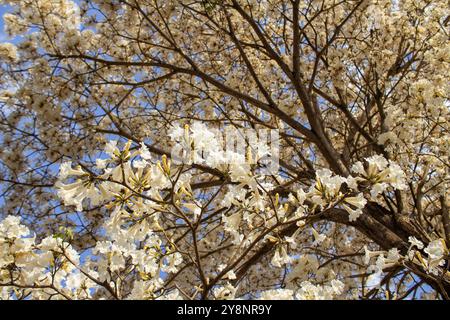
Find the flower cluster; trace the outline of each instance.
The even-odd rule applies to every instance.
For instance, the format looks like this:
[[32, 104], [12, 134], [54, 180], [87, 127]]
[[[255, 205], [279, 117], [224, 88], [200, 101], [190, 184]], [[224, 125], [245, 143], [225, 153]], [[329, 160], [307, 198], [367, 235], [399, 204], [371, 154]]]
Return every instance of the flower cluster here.
[[208, 1], [2, 0], [4, 27], [8, 39], [0, 43], [0, 278], [1, 299], [238, 299], [242, 298], [351, 299], [450, 298], [448, 270], [449, 222], [449, 79], [448, 6], [445, 1], [391, 0], [363, 1], [308, 0], [302, 1], [266, 1], [244, 0]]

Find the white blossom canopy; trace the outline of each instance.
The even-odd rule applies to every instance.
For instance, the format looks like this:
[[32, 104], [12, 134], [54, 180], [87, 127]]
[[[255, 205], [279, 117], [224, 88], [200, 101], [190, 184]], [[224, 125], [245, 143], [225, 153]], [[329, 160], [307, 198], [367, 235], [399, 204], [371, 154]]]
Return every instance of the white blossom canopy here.
[[[450, 299], [449, 249], [450, 243], [449, 192], [449, 11], [446, 1], [433, 0], [351, 0], [92, 0], [5, 0], [4, 29], [10, 38], [0, 46], [0, 299]], [[217, 135], [230, 127], [238, 131], [269, 129], [278, 131], [279, 170], [268, 175], [260, 173], [262, 156], [247, 139], [245, 153], [221, 152]], [[209, 156], [202, 161], [176, 162], [171, 152], [176, 144], [201, 148]]]

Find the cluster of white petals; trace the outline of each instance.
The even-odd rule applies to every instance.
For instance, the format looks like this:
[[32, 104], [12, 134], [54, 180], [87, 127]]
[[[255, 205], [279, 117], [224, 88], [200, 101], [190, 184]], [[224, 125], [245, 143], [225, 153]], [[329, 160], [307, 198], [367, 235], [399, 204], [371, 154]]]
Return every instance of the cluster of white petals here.
[[449, 10], [447, 1], [395, 0], [358, 1], [316, 0], [191, 0], [114, 1], [102, 0], [1, 0], [5, 33], [0, 42], [0, 299], [450, 299], [449, 248], [450, 244], [449, 141]]

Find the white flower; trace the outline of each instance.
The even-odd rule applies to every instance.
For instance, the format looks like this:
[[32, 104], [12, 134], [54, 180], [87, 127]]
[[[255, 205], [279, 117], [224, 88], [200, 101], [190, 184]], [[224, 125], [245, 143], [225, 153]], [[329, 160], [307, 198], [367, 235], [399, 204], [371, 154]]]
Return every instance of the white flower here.
[[151, 154], [148, 148], [145, 144], [146, 143], [142, 142], [140, 143], [141, 147], [139, 150], [139, 153], [142, 159], [149, 161], [152, 159]]
[[32, 245], [34, 245], [35, 239], [36, 238], [16, 238], [10, 248], [10, 251], [14, 253], [25, 252], [29, 251], [30, 250]]
[[333, 291], [336, 295], [340, 295], [343, 291], [345, 286], [344, 283], [339, 280], [335, 279], [334, 278], [331, 282], [331, 286], [333, 290]]
[[55, 250], [58, 248], [59, 242], [58, 238], [56, 238], [52, 236], [47, 236], [49, 237], [44, 238], [39, 245], [39, 248], [42, 250], [46, 251]]
[[377, 269], [382, 270], [386, 267], [386, 260], [383, 254], [380, 254], [377, 259], [376, 261], [376, 265], [375, 265]]
[[156, 166], [152, 166], [151, 169], [151, 174], [150, 178], [152, 183], [152, 187], [158, 189], [162, 189], [170, 186], [170, 181], [161, 169]]
[[405, 174], [399, 165], [391, 161], [390, 160], [389, 170], [388, 168], [389, 173], [387, 181], [396, 189], [400, 190], [404, 190], [407, 187], [406, 182], [406, 178]]
[[366, 159], [369, 164], [369, 166], [371, 165], [375, 166], [381, 171], [385, 169], [388, 165], [389, 163], [383, 156], [379, 155], [375, 155]]
[[353, 177], [354, 176], [350, 176], [346, 178], [346, 183], [350, 189], [354, 190], [358, 190], [358, 181], [361, 179], [357, 178]]
[[370, 275], [367, 279], [366, 285], [368, 288], [372, 288], [377, 287], [380, 285], [382, 278], [382, 272], [383, 271], [379, 270]]
[[201, 213], [201, 208], [198, 204], [192, 203], [184, 203], [183, 205], [193, 213], [195, 221], [200, 215]]
[[21, 224], [20, 223], [20, 217], [8, 215], [0, 224], [0, 237], [11, 238], [16, 238], [25, 236], [29, 234], [29, 231], [27, 227]]
[[326, 168], [322, 169], [320, 169], [316, 171], [316, 178], [321, 179], [322, 181], [327, 179], [331, 177], [333, 173], [332, 172], [332, 171]]
[[261, 292], [261, 295], [260, 300], [293, 300], [294, 293], [292, 290], [288, 289], [274, 289], [272, 290], [268, 290]]
[[365, 170], [363, 165], [362, 162], [359, 161], [357, 162], [352, 166], [351, 171], [355, 173], [363, 175], [364, 173], [365, 175]]
[[317, 179], [321, 181], [321, 182], [327, 189], [327, 191], [333, 194], [336, 194], [339, 190], [342, 184], [342, 183], [346, 181], [346, 179], [340, 176], [336, 175], [332, 175], [332, 172], [328, 169], [319, 169], [321, 170], [317, 170], [316, 175]]
[[232, 243], [236, 245], [237, 245], [244, 239], [244, 235], [239, 233], [239, 227], [242, 220], [242, 212], [238, 212], [228, 217], [223, 214], [222, 215], [222, 220], [224, 224], [224, 230], [228, 232], [233, 236], [233, 240]]
[[166, 265], [161, 269], [165, 272], [170, 273], [174, 273], [178, 271], [178, 270], [177, 266], [183, 262], [183, 259], [181, 254], [177, 252], [175, 252], [165, 257], [165, 259]]
[[98, 158], [97, 160], [96, 158], [96, 167], [99, 169], [105, 169], [106, 167], [106, 166], [110, 160], [111, 159], [102, 159]]
[[227, 279], [232, 280], [236, 279], [236, 275], [233, 270], [229, 270], [231, 271], [228, 271], [226, 275], [224, 277]]
[[395, 143], [398, 141], [398, 137], [397, 136], [394, 132], [390, 131], [391, 132], [387, 132], [380, 135], [379, 136], [377, 140], [378, 144], [382, 145], [386, 145], [389, 140], [389, 143]]
[[210, 130], [204, 123], [197, 121], [192, 124], [191, 129], [192, 133], [191, 136], [194, 142], [194, 147], [196, 152], [204, 151], [208, 153], [215, 150], [217, 151], [219, 146], [218, 144], [218, 140], [216, 136], [212, 130]]
[[124, 268], [125, 266], [125, 259], [121, 253], [117, 251], [114, 251], [110, 259], [110, 268], [112, 272], [117, 271]]
[[380, 193], [385, 191], [389, 185], [395, 189], [399, 190], [403, 190], [407, 187], [405, 174], [399, 165], [390, 160], [386, 160], [382, 155], [375, 155], [366, 159], [369, 165], [367, 171], [364, 168], [363, 164], [360, 162], [355, 163], [352, 167], [352, 172], [356, 173], [364, 177], [358, 177], [363, 180], [366, 179], [372, 183], [371, 195], [374, 200]]
[[284, 265], [292, 262], [292, 259], [288, 254], [286, 250], [285, 246], [279, 246], [275, 251], [275, 253], [271, 261], [269, 262], [274, 266], [280, 268]]
[[208, 153], [208, 154], [205, 161], [206, 165], [207, 165], [213, 168], [217, 168], [222, 164], [226, 162], [225, 156], [223, 151], [221, 150], [213, 150]]
[[218, 265], [217, 266], [217, 271], [220, 272], [224, 270], [227, 266], [226, 264], [220, 264]]
[[61, 164], [58, 178], [61, 180], [63, 180], [68, 177], [71, 176], [81, 176], [86, 174], [86, 172], [80, 167], [82, 166], [77, 166], [76, 169], [72, 169], [72, 162], [70, 161], [66, 161], [68, 162], [64, 162]]
[[230, 170], [230, 178], [231, 178], [233, 182], [242, 182], [248, 184], [249, 184], [254, 180], [251, 175], [250, 170], [250, 165], [246, 163], [245, 162], [244, 158], [239, 156], [238, 158], [242, 158], [242, 161], [232, 162]]
[[142, 300], [147, 298], [149, 293], [153, 292], [152, 291], [150, 287], [150, 283], [146, 281], [145, 281], [137, 280], [139, 281], [134, 281], [133, 288], [129, 296], [127, 296], [127, 299], [132, 300]]
[[387, 189], [388, 185], [385, 183], [377, 183], [373, 185], [371, 190], [370, 192], [372, 199], [376, 199], [376, 197]]
[[357, 196], [353, 197], [348, 197], [344, 199], [344, 201], [360, 209], [365, 208], [363, 207], [367, 204], [367, 200], [364, 197], [362, 193], [359, 193]]
[[281, 267], [286, 264], [288, 264], [292, 262], [292, 259], [288, 254], [285, 247], [283, 246], [279, 246], [275, 251], [275, 253], [271, 261], [271, 264], [276, 267]]
[[46, 267], [50, 265], [53, 260], [53, 253], [49, 251], [38, 254], [35, 256], [36, 264], [40, 267]]
[[422, 242], [413, 236], [409, 236], [408, 241], [409, 242], [411, 243], [411, 247], [415, 247], [414, 246], [418, 248], [419, 250], [423, 249], [424, 246]]
[[314, 285], [308, 281], [304, 281], [300, 284], [300, 288], [297, 293], [296, 297], [300, 300], [323, 300], [324, 298], [321, 291], [322, 288]]
[[312, 232], [314, 237], [314, 240], [313, 244], [316, 245], [321, 243], [326, 239], [326, 235], [322, 234], [320, 234], [313, 228], [312, 228]]
[[185, 136], [185, 131], [181, 126], [177, 125], [175, 126], [169, 130], [169, 134], [168, 135], [171, 139], [173, 141], [178, 141]]
[[384, 252], [378, 251], [372, 251], [368, 250], [367, 246], [365, 244], [363, 248], [365, 253], [364, 256], [364, 262], [367, 266], [370, 262], [370, 259], [375, 256], [377, 256], [383, 253]]
[[140, 169], [145, 168], [148, 164], [149, 163], [145, 160], [144, 159], [140, 160], [134, 160], [133, 163], [133, 167], [137, 169]]
[[442, 258], [445, 254], [446, 250], [443, 240], [439, 239], [431, 242], [428, 245], [424, 250], [428, 255], [430, 259], [434, 260], [438, 260]]
[[79, 272], [72, 272], [67, 276], [66, 281], [67, 288], [71, 290], [76, 289], [78, 289], [81, 285], [82, 280], [81, 273]]
[[100, 203], [103, 199], [103, 194], [97, 189], [93, 183], [86, 185], [84, 180], [79, 179], [75, 182], [70, 184], [64, 184], [59, 181], [55, 184], [57, 191], [58, 196], [62, 199], [65, 205], [68, 206], [72, 205], [75, 206], [77, 211], [82, 211], [82, 203], [85, 198], [90, 199], [92, 205], [96, 205]]
[[6, 43], [0, 43], [0, 59], [3, 59], [9, 62], [16, 62], [18, 59], [17, 47], [14, 44], [5, 42]]
[[357, 218], [363, 214], [362, 210], [358, 208], [359, 209], [355, 209], [357, 210], [352, 209], [346, 205], [344, 204], [342, 204], [342, 206], [349, 214], [349, 221], [352, 222], [357, 220]]
[[296, 238], [301, 231], [303, 229], [299, 228], [290, 236], [285, 236], [284, 238], [285, 242], [289, 244], [289, 247], [295, 249], [297, 246]]
[[223, 214], [222, 216], [222, 220], [224, 223], [224, 227], [225, 231], [232, 232], [234, 232], [238, 230], [241, 222], [242, 217], [242, 213], [240, 212], [238, 212], [228, 217]]
[[110, 140], [105, 146], [105, 151], [111, 158], [115, 157], [115, 154], [119, 154], [120, 152], [117, 146], [117, 140]]
[[398, 249], [397, 248], [393, 248], [388, 251], [387, 259], [390, 263], [397, 263], [400, 259], [401, 257]]
[[304, 191], [303, 189], [299, 189], [298, 191], [297, 189], [297, 198], [300, 206], [301, 205], [302, 205], [306, 199], [307, 195]]
[[350, 222], [354, 221], [363, 213], [361, 209], [363, 209], [367, 202], [362, 193], [361, 193], [354, 197], [348, 197], [344, 199], [345, 202], [354, 206], [357, 209], [353, 209], [348, 206], [342, 203], [342, 207], [349, 213], [349, 220]]
[[214, 297], [218, 300], [231, 300], [235, 298], [235, 296], [237, 289], [234, 287], [229, 283], [228, 283], [224, 286], [214, 288], [213, 293]]
[[288, 197], [288, 201], [291, 203], [296, 204], [299, 202], [297, 200], [292, 193], [289, 193]]

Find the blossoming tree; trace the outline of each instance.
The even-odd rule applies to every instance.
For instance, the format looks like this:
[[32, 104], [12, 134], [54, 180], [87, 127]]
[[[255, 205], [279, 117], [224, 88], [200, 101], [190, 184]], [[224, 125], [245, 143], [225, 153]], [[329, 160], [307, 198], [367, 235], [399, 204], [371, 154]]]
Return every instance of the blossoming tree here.
[[[0, 298], [10, 299], [450, 299], [449, 251], [450, 241], [449, 193], [449, 83], [449, 11], [445, 1], [421, 0], [390, 1], [288, 0], [103, 0], [83, 1], [56, 0], [5, 0], [4, 28], [11, 39], [0, 44]], [[232, 127], [236, 132], [265, 129], [278, 132], [278, 150], [270, 150], [243, 137], [245, 153], [221, 149], [218, 134]], [[194, 160], [176, 161], [172, 152], [175, 144], [201, 151]], [[262, 174], [263, 156], [278, 157], [278, 171]]]

